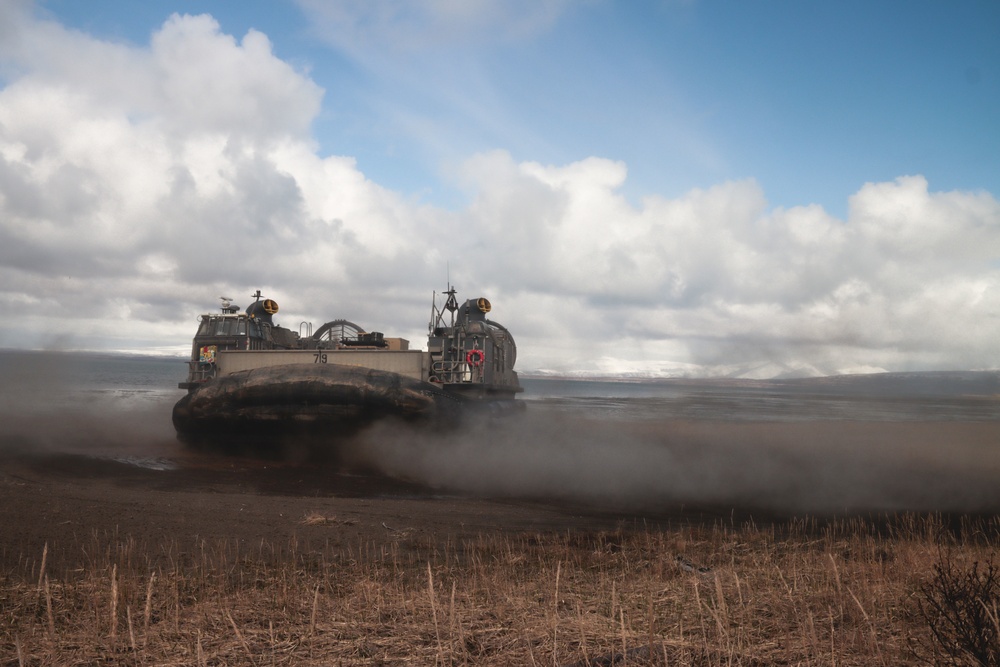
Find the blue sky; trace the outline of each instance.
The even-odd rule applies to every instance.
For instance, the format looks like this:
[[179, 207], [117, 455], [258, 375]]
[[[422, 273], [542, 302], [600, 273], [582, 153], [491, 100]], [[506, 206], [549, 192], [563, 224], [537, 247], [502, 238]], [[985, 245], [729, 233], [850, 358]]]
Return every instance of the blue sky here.
[[[0, 305], [23, 315], [0, 326], [0, 346], [181, 350], [193, 315], [210, 307], [220, 293], [266, 291], [296, 320], [341, 317], [420, 341], [429, 290], [441, 288], [447, 271], [460, 288], [488, 295], [521, 344], [523, 369], [581, 373], [754, 374], [998, 367], [1000, 347], [1000, 4], [993, 2], [763, 2], [551, 0], [301, 0], [254, 2], [15, 0], [0, 7]], [[53, 312], [76, 312], [72, 333], [54, 334]]]
[[321, 12], [289, 2], [146, 2], [51, 0], [41, 4], [59, 21], [98, 36], [141, 44], [171, 13], [212, 14], [225, 32], [239, 37], [252, 28], [266, 33], [277, 56], [301, 68], [326, 91], [323, 111], [312, 126], [323, 153], [355, 156], [363, 173], [390, 188], [447, 206], [460, 205], [463, 195], [449, 175], [456, 162], [475, 152], [504, 148], [517, 159], [558, 165], [594, 155], [625, 162], [630, 172], [625, 192], [633, 200], [652, 193], [671, 196], [731, 179], [756, 178], [773, 207], [817, 203], [840, 217], [846, 214], [847, 198], [863, 184], [922, 173], [938, 189], [1000, 191], [1000, 4], [993, 2], [720, 2], [676, 1], [551, 3], [554, 17], [519, 33], [462, 23], [404, 41], [393, 41], [411, 19], [417, 30], [429, 28], [429, 19], [387, 2], [400, 16], [380, 24], [366, 11], [367, 28], [348, 35], [330, 29]]

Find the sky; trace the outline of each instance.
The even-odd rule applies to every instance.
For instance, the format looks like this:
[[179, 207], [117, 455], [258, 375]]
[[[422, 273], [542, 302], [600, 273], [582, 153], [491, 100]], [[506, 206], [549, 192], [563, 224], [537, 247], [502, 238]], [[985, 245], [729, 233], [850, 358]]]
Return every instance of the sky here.
[[519, 344], [518, 370], [561, 374], [767, 377], [794, 374], [1000, 368], [1000, 5], [992, 0], [946, 3], [915, 0], [739, 3], [704, 0], [281, 0], [238, 3], [188, 0], [0, 0], [0, 308], [0, 348], [186, 352], [198, 317], [228, 295], [244, 307], [257, 288], [280, 304], [278, 322], [293, 329], [341, 317], [423, 346], [433, 293], [454, 284], [463, 299], [486, 295]]

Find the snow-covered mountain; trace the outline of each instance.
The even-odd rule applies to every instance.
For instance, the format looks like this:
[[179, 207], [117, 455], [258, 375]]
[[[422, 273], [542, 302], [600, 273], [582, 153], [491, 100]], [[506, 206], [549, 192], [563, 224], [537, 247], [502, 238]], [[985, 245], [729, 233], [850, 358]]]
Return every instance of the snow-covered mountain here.
[[546, 369], [522, 369], [518, 371], [524, 377], [555, 377], [579, 379], [632, 380], [684, 378], [769, 380], [782, 379], [814, 378], [850, 374], [868, 374], [886, 372], [883, 368], [869, 366], [840, 369], [829, 369], [803, 362], [788, 363], [765, 361], [736, 365], [722, 365], [712, 366], [671, 362], [647, 362], [640, 367], [623, 360], [603, 358], [595, 363], [593, 368], [573, 371]]

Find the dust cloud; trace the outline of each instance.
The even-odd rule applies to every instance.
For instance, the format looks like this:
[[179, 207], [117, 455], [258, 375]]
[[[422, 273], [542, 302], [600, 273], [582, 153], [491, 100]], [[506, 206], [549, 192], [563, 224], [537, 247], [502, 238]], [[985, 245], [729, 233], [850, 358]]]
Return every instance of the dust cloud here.
[[561, 501], [614, 510], [655, 511], [687, 506], [739, 507], [788, 512], [837, 513], [847, 511], [924, 511], [991, 512], [1000, 510], [1000, 425], [996, 422], [778, 422], [736, 423], [665, 420], [626, 421], [530, 411], [515, 418], [475, 426], [450, 434], [420, 434], [394, 427], [378, 427], [365, 434], [354, 449], [356, 457], [390, 475], [448, 491], [498, 497]]
[[[531, 401], [527, 411], [502, 419], [470, 419], [466, 426], [446, 431], [387, 423], [375, 425], [348, 442], [326, 443], [345, 455], [325, 462], [291, 460], [286, 465], [325, 466], [320, 476], [373, 470], [383, 477], [413, 483], [444, 493], [559, 503], [617, 511], [655, 512], [698, 507], [756, 509], [793, 513], [830, 513], [876, 511], [1000, 512], [1000, 422], [993, 407], [996, 377], [990, 374], [988, 387], [975, 387], [978, 398], [935, 399], [926, 405], [946, 406], [923, 419], [804, 419], [732, 421], [643, 414], [551, 409], [544, 401]], [[164, 457], [183, 467], [201, 456], [177, 443], [170, 418], [171, 405], [184, 393], [173, 387], [184, 366], [180, 361], [123, 361], [56, 353], [0, 353], [0, 365], [5, 381], [0, 387], [0, 458], [67, 453], [100, 457]], [[788, 391], [777, 413], [796, 410], [802, 395]], [[726, 402], [713, 408], [718, 415], [733, 409]], [[888, 396], [899, 396], [894, 385]]]
[[132, 385], [111, 371], [101, 370], [115, 365], [103, 366], [92, 358], [59, 352], [0, 352], [0, 366], [5, 380], [0, 387], [0, 454], [8, 457], [14, 455], [34, 456], [60, 453], [96, 456], [163, 456], [178, 449], [170, 416], [175, 392], [148, 389], [143, 378], [139, 386]]

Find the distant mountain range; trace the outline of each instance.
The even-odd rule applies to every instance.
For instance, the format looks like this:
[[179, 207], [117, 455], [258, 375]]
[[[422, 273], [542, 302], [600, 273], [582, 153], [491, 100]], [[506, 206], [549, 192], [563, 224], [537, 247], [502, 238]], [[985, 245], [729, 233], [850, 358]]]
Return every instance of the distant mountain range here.
[[793, 389], [801, 392], [822, 394], [923, 395], [959, 395], [1000, 396], [1000, 370], [975, 371], [886, 372], [802, 377], [761, 377], [745, 376], [687, 377], [669, 377], [634, 374], [610, 375], [551, 373], [520, 373], [523, 378], [578, 380], [583, 381], [658, 383], [708, 388], [713, 387], [737, 387], [779, 391]]
[[520, 371], [521, 375], [528, 377], [556, 377], [587, 379], [656, 379], [679, 378], [731, 378], [754, 379], [780, 379], [821, 377], [844, 374], [863, 374], [885, 372], [882, 368], [868, 366], [859, 368], [841, 369], [831, 373], [809, 364], [789, 364], [777, 362], [767, 362], [733, 365], [711, 366], [677, 363], [655, 363], [645, 369], [629, 368], [627, 364], [616, 360], [602, 360], [602, 368], [598, 370], [566, 371], [557, 371], [542, 369]]

